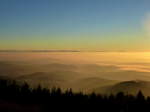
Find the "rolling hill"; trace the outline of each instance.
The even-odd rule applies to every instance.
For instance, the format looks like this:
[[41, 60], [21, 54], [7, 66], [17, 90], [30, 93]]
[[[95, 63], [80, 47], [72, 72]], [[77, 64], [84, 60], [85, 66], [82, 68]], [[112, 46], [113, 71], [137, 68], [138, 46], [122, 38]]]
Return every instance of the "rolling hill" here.
[[134, 80], [130, 80], [132, 81], [126, 81], [120, 82], [116, 84], [108, 86], [105, 86], [97, 88], [94, 90], [96, 93], [99, 93], [112, 94], [110, 93], [115, 94], [119, 92], [124, 92], [126, 94], [131, 94], [135, 95], [140, 91], [142, 91], [145, 96], [150, 96], [150, 82], [148, 81]]

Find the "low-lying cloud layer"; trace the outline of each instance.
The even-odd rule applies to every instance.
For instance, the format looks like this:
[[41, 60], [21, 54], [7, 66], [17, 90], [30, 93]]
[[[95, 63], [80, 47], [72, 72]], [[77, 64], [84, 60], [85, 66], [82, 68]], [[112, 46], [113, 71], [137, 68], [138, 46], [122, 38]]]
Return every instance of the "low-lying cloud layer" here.
[[14, 79], [21, 82], [25, 81], [29, 83], [34, 86], [41, 84], [44, 86], [49, 88], [54, 87], [61, 87], [62, 89], [73, 88], [74, 91], [81, 91], [88, 92], [104, 86], [107, 86], [115, 84], [119, 82], [133, 80], [137, 80], [150, 81], [150, 70], [149, 66], [150, 59], [145, 57], [145, 55], [150, 57], [150, 53], [143, 53], [143, 59], [142, 57], [142, 53], [105, 53], [99, 53], [101, 52], [95, 53], [78, 53], [0, 53], [0, 78], [7, 78]]

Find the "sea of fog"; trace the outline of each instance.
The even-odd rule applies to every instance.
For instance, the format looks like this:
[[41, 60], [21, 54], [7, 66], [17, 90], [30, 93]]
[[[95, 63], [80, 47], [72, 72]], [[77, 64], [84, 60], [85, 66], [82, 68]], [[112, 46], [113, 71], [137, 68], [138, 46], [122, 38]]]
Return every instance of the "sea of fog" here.
[[52, 87], [60, 87], [63, 89], [72, 88], [76, 91], [92, 91], [93, 89], [102, 87], [117, 83], [123, 81], [137, 80], [150, 81], [150, 52], [0, 52], [0, 78], [13, 79], [22, 82], [27, 82], [33, 86], [40, 84], [45, 87], [51, 88]]

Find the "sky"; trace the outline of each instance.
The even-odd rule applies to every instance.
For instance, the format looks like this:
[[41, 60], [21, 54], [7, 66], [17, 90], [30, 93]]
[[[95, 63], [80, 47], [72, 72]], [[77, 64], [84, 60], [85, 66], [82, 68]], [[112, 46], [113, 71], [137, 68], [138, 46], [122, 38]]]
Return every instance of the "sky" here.
[[9, 50], [13, 49], [18, 50], [48, 50], [52, 49], [59, 50], [75, 50], [98, 51], [150, 51], [150, 6], [149, 8], [150, 2], [149, 0], [0, 0], [0, 50]]

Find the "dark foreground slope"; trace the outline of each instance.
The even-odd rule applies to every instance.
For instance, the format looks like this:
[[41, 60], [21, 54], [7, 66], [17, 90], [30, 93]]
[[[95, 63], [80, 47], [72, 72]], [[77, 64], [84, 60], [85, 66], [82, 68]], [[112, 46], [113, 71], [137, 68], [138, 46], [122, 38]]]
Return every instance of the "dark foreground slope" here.
[[93, 93], [88, 95], [87, 95], [80, 93], [74, 93], [70, 90], [72, 89], [66, 91], [62, 93], [60, 89], [58, 89], [54, 88], [50, 90], [43, 88], [42, 89], [39, 85], [36, 89], [31, 89], [26, 83], [21, 85], [18, 84], [14, 81], [0, 80], [0, 112], [42, 112], [46, 111], [50, 112], [61, 111], [67, 111], [69, 112], [74, 111], [78, 111], [105, 112], [149, 112], [150, 110], [150, 97], [145, 98], [142, 94], [142, 92], [140, 92], [135, 96], [129, 95], [125, 95], [121, 92], [115, 95], [106, 96], [102, 95], [97, 95]]

